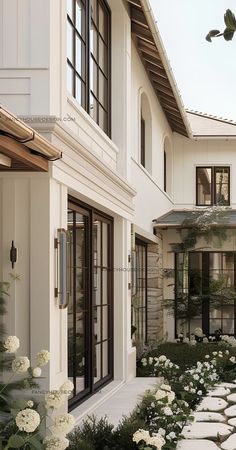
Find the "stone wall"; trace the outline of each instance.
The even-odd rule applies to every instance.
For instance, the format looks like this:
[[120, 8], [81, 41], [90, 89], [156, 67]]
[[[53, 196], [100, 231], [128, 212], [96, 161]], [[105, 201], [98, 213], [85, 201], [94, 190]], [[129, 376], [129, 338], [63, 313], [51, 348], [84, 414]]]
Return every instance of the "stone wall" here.
[[148, 244], [148, 253], [147, 257], [148, 261], [147, 282], [147, 328], [148, 330], [147, 337], [149, 341], [151, 340], [155, 341], [163, 338], [163, 311], [162, 306], [163, 290], [163, 286], [162, 277], [160, 271], [162, 267], [162, 243], [160, 239], [158, 244]]

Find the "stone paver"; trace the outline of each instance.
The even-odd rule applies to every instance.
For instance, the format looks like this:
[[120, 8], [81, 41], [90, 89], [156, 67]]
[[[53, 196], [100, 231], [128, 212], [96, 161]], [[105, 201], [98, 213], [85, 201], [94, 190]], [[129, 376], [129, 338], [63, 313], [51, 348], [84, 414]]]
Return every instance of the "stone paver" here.
[[234, 393], [227, 396], [227, 401], [231, 402], [236, 403], [236, 393]]
[[233, 434], [225, 441], [221, 444], [221, 449], [226, 450], [236, 450], [236, 435], [235, 433]]
[[229, 419], [228, 422], [229, 425], [236, 427], [236, 418], [231, 418], [233, 419]]
[[198, 411], [209, 411], [216, 412], [224, 410], [226, 407], [227, 409], [228, 404], [225, 400], [221, 398], [211, 397], [207, 397], [202, 400], [202, 401], [198, 406], [196, 409]]
[[236, 405], [233, 405], [231, 406], [226, 409], [225, 410], [224, 412], [227, 417], [236, 417]]
[[207, 396], [216, 397], [225, 397], [231, 393], [229, 392], [231, 392], [229, 388], [223, 387], [218, 387], [208, 392]]
[[211, 442], [211, 441], [199, 439], [197, 440], [193, 440], [185, 439], [187, 440], [182, 440], [178, 442], [177, 449], [175, 450], [219, 450], [215, 443]]
[[193, 414], [194, 421], [183, 428], [182, 435], [185, 439], [180, 440], [177, 446], [177, 450], [236, 450], [236, 394], [235, 390], [236, 386], [236, 380], [232, 383], [218, 383], [215, 386], [200, 403]]
[[222, 415], [222, 414], [214, 412], [195, 412], [194, 414], [193, 412], [194, 421], [197, 422], [225, 422], [226, 420], [225, 416]]
[[184, 427], [182, 433], [183, 437], [187, 439], [210, 439], [215, 440], [219, 437], [218, 436], [226, 438], [226, 437], [231, 436], [230, 435], [233, 431], [234, 430], [232, 426], [220, 423], [194, 422], [193, 423]]

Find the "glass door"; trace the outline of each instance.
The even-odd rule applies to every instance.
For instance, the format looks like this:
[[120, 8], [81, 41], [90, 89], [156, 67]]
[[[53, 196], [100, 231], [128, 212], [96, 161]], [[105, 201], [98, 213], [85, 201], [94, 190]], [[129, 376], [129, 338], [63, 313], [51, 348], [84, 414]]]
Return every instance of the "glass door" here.
[[70, 403], [71, 408], [84, 398], [94, 392], [102, 385], [108, 382], [113, 377], [113, 250], [113, 224], [111, 219], [89, 208], [70, 202], [68, 212], [69, 256], [69, 262], [68, 267], [70, 283], [70, 299], [68, 309], [68, 376], [74, 384], [74, 390], [71, 396]]

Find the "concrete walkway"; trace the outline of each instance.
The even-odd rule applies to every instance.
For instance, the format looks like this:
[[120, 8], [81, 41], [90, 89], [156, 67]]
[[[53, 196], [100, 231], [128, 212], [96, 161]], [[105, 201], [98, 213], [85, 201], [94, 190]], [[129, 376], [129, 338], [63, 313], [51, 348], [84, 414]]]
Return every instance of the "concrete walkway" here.
[[106, 399], [103, 403], [93, 410], [93, 414], [100, 418], [106, 416], [108, 417], [108, 421], [116, 427], [124, 415], [129, 415], [140, 400], [142, 396], [147, 389], [152, 389], [158, 382], [158, 378], [139, 378], [135, 378], [120, 387], [113, 395]]

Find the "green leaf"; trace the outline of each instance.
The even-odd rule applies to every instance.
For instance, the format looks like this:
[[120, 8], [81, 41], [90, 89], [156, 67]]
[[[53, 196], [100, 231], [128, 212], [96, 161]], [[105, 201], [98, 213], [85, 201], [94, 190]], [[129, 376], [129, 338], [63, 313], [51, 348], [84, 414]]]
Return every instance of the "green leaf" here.
[[15, 448], [19, 448], [23, 446], [25, 442], [24, 438], [20, 436], [14, 435], [10, 437], [8, 443], [9, 448], [11, 447]]
[[225, 24], [227, 29], [231, 31], [236, 31], [236, 21], [235, 16], [231, 10], [229, 9], [227, 9], [225, 15], [224, 13], [224, 18]]
[[14, 400], [11, 405], [13, 409], [16, 409], [21, 410], [26, 408], [27, 406], [27, 401], [23, 399], [19, 399], [21, 398]]
[[232, 40], [234, 35], [234, 32], [236, 31], [232, 31], [227, 28], [224, 31], [223, 35], [225, 40], [228, 41]]
[[36, 450], [42, 450], [44, 448], [42, 443], [35, 437], [33, 437], [28, 441], [30, 445], [30, 448], [32, 448]]
[[216, 36], [220, 34], [220, 31], [218, 30], [213, 30], [209, 31], [209, 32], [206, 37], [206, 39], [208, 42], [212, 42], [212, 39], [211, 38]]
[[21, 410], [17, 409], [11, 409], [11, 414], [14, 419], [15, 419], [15, 418], [19, 412]]

